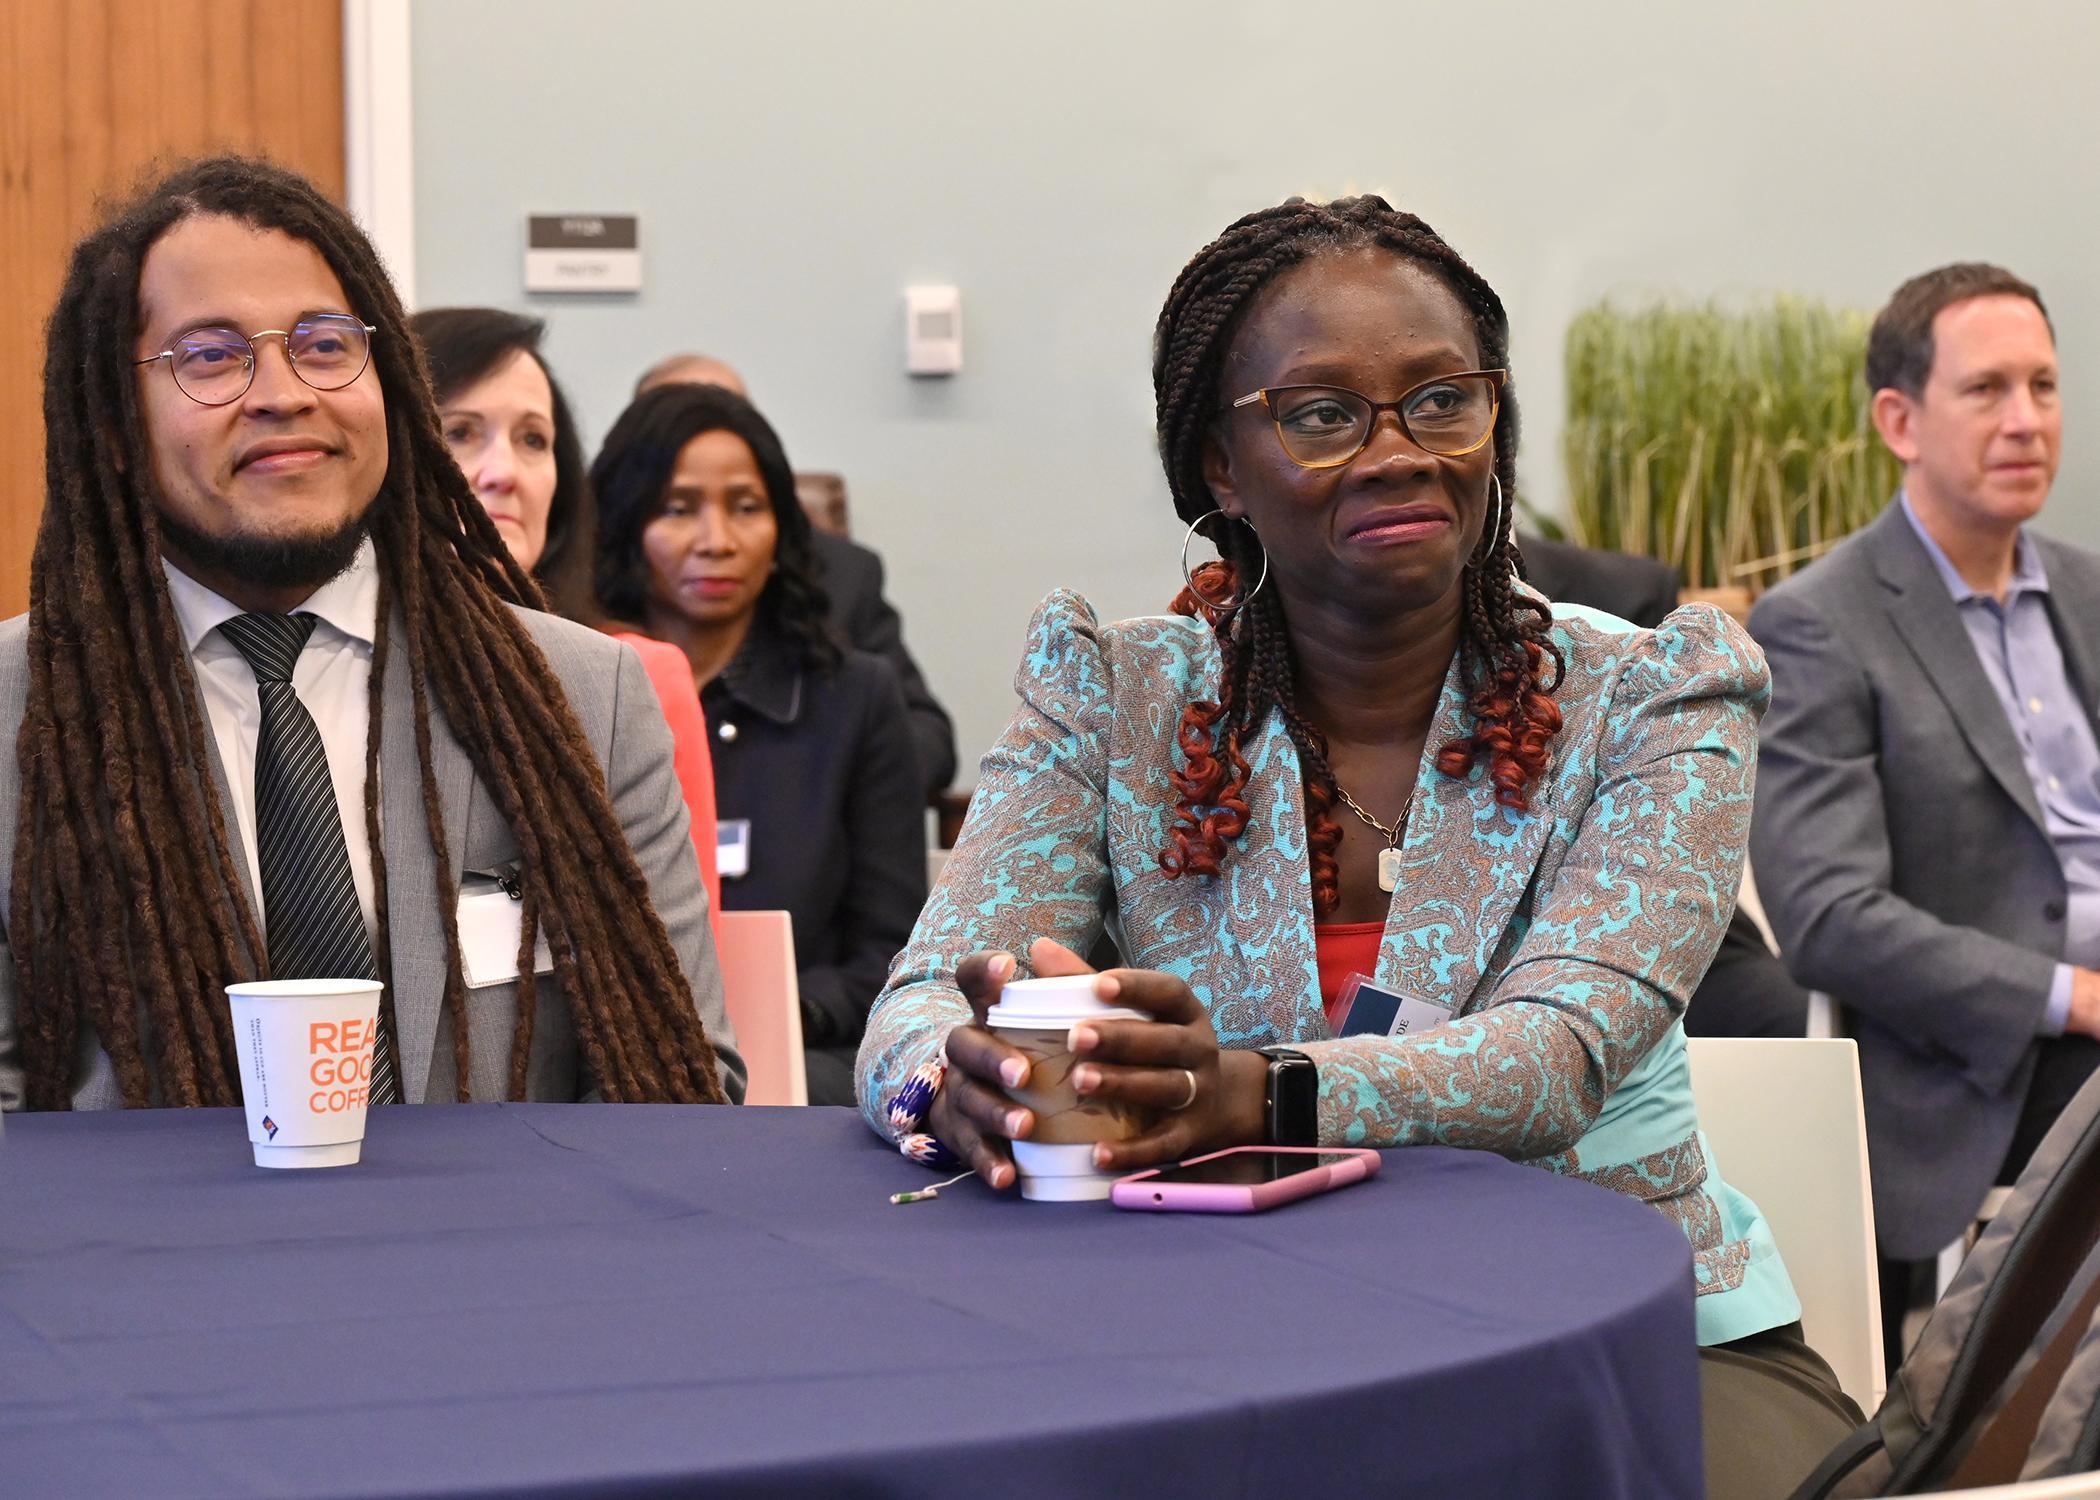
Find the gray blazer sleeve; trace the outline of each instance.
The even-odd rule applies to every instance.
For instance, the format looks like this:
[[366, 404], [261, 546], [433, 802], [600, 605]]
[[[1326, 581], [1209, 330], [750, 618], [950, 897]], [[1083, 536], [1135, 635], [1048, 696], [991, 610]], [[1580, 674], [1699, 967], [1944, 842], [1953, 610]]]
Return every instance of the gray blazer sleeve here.
[[1849, 647], [1807, 600], [1772, 594], [1753, 613], [1752, 632], [1767, 654], [1775, 692], [1762, 729], [1751, 851], [1759, 891], [1789, 971], [1806, 987], [1820, 989], [1920, 1047], [1945, 1056], [1986, 1093], [2004, 1090], [2040, 1030], [2057, 962], [2044, 954], [1938, 918], [1895, 894], [1873, 687]]
[[610, 798], [691, 988], [698, 1015], [716, 1051], [721, 1082], [731, 1101], [742, 1102], [747, 1076], [725, 1009], [721, 973], [709, 920], [707, 899], [690, 835], [687, 808], [674, 772], [672, 741], [658, 699], [636, 652], [623, 645], [620, 649], [614, 726], [604, 756]]

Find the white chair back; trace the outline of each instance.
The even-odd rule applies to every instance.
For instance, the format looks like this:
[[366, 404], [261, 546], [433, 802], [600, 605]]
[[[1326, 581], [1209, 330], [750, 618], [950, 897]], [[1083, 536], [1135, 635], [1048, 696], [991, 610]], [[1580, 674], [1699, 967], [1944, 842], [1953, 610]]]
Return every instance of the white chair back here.
[[1885, 1395], [1877, 1265], [1865, 1126], [1855, 1043], [1849, 1039], [1690, 1038], [1688, 1044], [1694, 1098], [1713, 1164], [1725, 1181], [1754, 1200], [1771, 1228], [1803, 1306], [1805, 1339], [1829, 1362], [1842, 1387], [1870, 1415]]
[[[1763, 938], [1768, 949], [1777, 955], [1779, 950], [1775, 935], [1761, 903], [1750, 861], [1746, 857], [1738, 895], [1738, 909], [1749, 917]], [[1806, 1035], [1813, 1038], [1830, 1038], [1844, 1035], [1836, 1007], [1828, 994], [1811, 990], [1805, 1022]]]
[[790, 913], [770, 910], [726, 911], [718, 912], [718, 955], [723, 977], [726, 1009], [748, 1074], [745, 1103], [755, 1105], [806, 1105], [808, 1101], [797, 971]]

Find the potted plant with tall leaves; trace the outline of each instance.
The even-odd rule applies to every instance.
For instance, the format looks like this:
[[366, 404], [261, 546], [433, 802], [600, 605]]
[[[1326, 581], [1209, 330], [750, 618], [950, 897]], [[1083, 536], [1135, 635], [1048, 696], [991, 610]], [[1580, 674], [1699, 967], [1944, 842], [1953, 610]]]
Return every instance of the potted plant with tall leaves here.
[[1662, 303], [1627, 310], [1607, 301], [1581, 312], [1569, 327], [1565, 348], [1567, 400], [1564, 452], [1570, 496], [1567, 534], [1576, 542], [1657, 557], [1677, 568], [1688, 597], [1706, 597], [1741, 616], [1757, 592], [1820, 554], [1879, 513], [1898, 485], [1898, 465], [1873, 432], [1862, 370], [1868, 315], [1784, 294], [1744, 309]]

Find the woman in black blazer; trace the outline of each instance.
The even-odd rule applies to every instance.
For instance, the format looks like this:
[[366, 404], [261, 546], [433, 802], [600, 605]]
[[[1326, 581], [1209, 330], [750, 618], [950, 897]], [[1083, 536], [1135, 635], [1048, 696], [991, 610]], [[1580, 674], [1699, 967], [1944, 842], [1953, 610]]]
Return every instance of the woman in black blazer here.
[[926, 896], [924, 789], [904, 700], [892, 668], [880, 658], [843, 647], [825, 622], [827, 605], [812, 564], [809, 524], [795, 494], [791, 468], [771, 427], [746, 399], [717, 386], [662, 386], [639, 397], [615, 424], [590, 472], [600, 508], [595, 587], [607, 613], [683, 650], [691, 664], [712, 742], [725, 909], [785, 909], [793, 918], [810, 1103], [851, 1105], [853, 1062], [869, 1009]]

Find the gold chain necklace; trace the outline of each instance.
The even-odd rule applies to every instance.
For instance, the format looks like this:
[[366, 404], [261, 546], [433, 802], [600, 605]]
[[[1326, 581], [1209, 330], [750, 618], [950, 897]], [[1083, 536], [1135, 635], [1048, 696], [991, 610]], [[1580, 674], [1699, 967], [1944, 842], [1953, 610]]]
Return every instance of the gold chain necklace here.
[[1350, 795], [1336, 779], [1334, 783], [1337, 794], [1352, 813], [1380, 834], [1387, 846], [1378, 854], [1377, 880], [1381, 890], [1391, 894], [1397, 887], [1401, 863], [1400, 842], [1412, 812], [1419, 789], [1419, 781], [1411, 791], [1407, 802], [1397, 820], [1390, 826], [1380, 822]]

